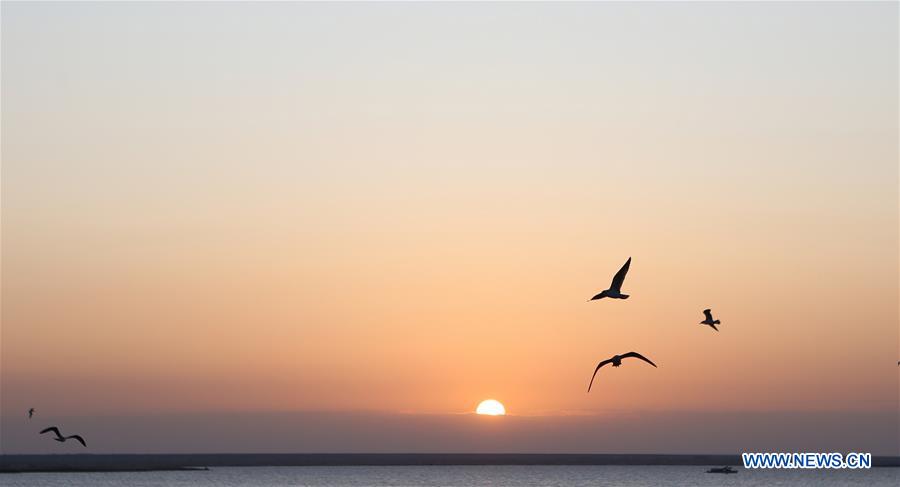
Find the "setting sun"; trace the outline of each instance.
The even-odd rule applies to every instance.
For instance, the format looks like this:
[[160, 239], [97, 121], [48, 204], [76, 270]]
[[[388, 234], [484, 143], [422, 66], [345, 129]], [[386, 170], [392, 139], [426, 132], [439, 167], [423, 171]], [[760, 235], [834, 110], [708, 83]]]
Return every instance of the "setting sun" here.
[[504, 415], [506, 414], [505, 407], [498, 400], [488, 399], [483, 401], [478, 405], [476, 409], [476, 413], [480, 415], [489, 415], [493, 416]]

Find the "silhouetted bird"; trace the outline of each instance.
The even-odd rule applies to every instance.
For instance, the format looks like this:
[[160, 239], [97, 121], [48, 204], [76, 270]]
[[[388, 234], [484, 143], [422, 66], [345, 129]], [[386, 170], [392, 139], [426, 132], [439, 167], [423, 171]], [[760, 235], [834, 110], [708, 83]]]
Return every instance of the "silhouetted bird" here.
[[72, 435], [65, 437], [61, 435], [57, 427], [53, 426], [46, 428], [39, 433], [42, 434], [49, 432], [53, 432], [56, 436], [55, 440], [59, 442], [64, 442], [70, 439], [74, 439], [81, 443], [86, 448], [86, 442], [81, 436], [77, 435]]
[[706, 308], [703, 312], [705, 316], [705, 320], [700, 322], [700, 324], [708, 325], [715, 330], [718, 331], [717, 327], [714, 325], [720, 324], [720, 320], [714, 320], [711, 314], [711, 310]]
[[597, 372], [603, 366], [610, 363], [615, 367], [619, 367], [621, 365], [622, 359], [632, 357], [640, 359], [657, 368], [656, 364], [647, 358], [636, 352], [629, 352], [621, 355], [615, 355], [611, 358], [603, 361], [598, 364], [591, 379], [588, 390], [590, 392], [592, 384]]
[[35, 411], [35, 408], [30, 408], [28, 411], [28, 418], [30, 419], [32, 418]]
[[589, 299], [592, 300], [596, 300], [604, 298], [627, 299], [629, 295], [620, 293], [626, 275], [630, 266], [631, 258], [630, 256], [626, 262], [613, 278], [609, 289], [605, 290]]

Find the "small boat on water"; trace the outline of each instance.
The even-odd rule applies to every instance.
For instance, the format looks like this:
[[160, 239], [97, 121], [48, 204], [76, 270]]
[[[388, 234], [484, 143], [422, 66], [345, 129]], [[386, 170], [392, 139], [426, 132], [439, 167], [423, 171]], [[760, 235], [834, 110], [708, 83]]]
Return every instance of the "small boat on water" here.
[[735, 474], [739, 472], [730, 466], [723, 466], [725, 467], [713, 468], [711, 468], [705, 472], [708, 473], [712, 473], [731, 474]]

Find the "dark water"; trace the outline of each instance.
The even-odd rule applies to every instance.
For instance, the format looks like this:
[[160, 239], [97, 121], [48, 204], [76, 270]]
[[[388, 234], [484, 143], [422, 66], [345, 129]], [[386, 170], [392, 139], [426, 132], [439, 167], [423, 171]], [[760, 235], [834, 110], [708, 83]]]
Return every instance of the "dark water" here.
[[900, 468], [877, 468], [866, 470], [740, 470], [740, 474], [705, 474], [706, 466], [613, 466], [607, 465], [555, 466], [388, 466], [330, 467], [219, 467], [206, 471], [98, 473], [42, 473], [0, 474], [0, 485], [13, 487], [24, 486], [69, 486], [74, 487], [101, 486], [208, 486], [212, 487], [253, 486], [267, 487], [308, 486], [313, 487], [400, 486], [446, 487], [459, 486], [571, 486], [719, 486], [831, 486], [864, 485], [870, 487], [900, 485]]

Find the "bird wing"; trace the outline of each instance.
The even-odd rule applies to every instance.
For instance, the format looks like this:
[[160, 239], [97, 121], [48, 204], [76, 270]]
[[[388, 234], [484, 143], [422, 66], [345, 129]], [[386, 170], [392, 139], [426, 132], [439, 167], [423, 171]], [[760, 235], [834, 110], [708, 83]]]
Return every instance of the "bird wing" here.
[[636, 352], [630, 352], [619, 356], [622, 358], [632, 357], [640, 359], [654, 366], [655, 367], [657, 367], [656, 364], [647, 358]]
[[716, 328], [715, 323], [710, 323], [709, 326], [711, 326], [714, 330], [719, 331], [717, 327]]
[[590, 392], [592, 384], [597, 372], [600, 368], [608, 363], [612, 363], [612, 359], [606, 359], [608, 360], [601, 361], [596, 367], [589, 384], [588, 392]]
[[49, 432], [54, 432], [57, 436], [58, 437], [62, 437], [57, 427], [53, 426], [49, 427], [48, 427], [41, 431], [40, 432], [39, 434], [43, 434]]
[[74, 439], [78, 441], [85, 447], [87, 446], [85, 440], [79, 435], [72, 435], [64, 438], [67, 440], [68, 439]]
[[713, 318], [711, 314], [711, 309], [705, 309], [703, 312], [707, 320], [712, 321], [713, 321]]
[[620, 291], [622, 286], [624, 282], [625, 277], [630, 267], [631, 257], [629, 257], [625, 264], [622, 267], [615, 275], [610, 286], [610, 289]]

